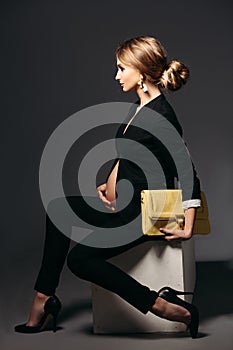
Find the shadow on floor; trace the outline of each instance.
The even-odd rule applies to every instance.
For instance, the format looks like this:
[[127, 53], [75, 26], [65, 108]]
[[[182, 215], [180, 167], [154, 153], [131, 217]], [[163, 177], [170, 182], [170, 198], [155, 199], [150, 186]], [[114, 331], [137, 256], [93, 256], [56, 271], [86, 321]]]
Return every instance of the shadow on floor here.
[[[143, 340], [147, 339], [156, 340], [161, 339], [186, 338], [190, 339], [190, 335], [189, 332], [182, 332], [176, 333], [178, 332], [173, 332], [153, 333], [155, 332], [149, 333], [142, 333], [138, 332], [132, 333], [106, 333], [100, 334], [102, 333], [96, 333], [98, 334], [93, 333], [93, 329], [92, 325], [88, 324], [85, 324], [81, 329], [82, 332], [88, 335], [95, 336], [99, 338], [101, 336], [106, 338], [110, 337], [119, 337], [124, 338], [143, 339]], [[209, 334], [201, 332], [198, 332], [198, 336], [197, 337], [198, 339], [203, 338], [208, 336]], [[74, 332], [76, 333], [80, 332], [80, 328]]]
[[232, 263], [225, 261], [220, 261], [214, 262], [197, 262], [196, 267], [197, 278], [196, 281], [196, 287], [194, 296], [193, 303], [197, 305], [200, 313], [200, 321], [203, 321], [207, 319], [223, 315], [232, 314], [233, 312], [233, 272]]
[[81, 315], [79, 316], [83, 315], [81, 314], [87, 311], [91, 311], [92, 307], [91, 299], [90, 301], [89, 299], [84, 301], [75, 303], [73, 303], [67, 306], [62, 308], [61, 314], [59, 316], [59, 322], [63, 322], [64, 321], [72, 318], [77, 315]]

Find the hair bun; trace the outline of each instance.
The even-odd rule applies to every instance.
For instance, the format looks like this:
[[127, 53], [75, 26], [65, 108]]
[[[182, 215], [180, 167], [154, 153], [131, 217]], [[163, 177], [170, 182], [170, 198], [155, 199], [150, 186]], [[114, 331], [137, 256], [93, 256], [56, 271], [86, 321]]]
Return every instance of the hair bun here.
[[183, 85], [184, 85], [189, 77], [189, 69], [181, 62], [176, 60], [172, 60], [168, 65], [167, 64], [160, 79], [160, 85], [166, 89], [174, 91], [179, 89]]

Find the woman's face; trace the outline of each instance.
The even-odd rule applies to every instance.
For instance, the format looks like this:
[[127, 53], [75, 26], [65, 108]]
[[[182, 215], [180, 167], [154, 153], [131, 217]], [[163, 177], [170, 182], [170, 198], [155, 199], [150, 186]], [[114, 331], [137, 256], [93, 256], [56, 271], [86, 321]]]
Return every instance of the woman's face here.
[[140, 72], [136, 69], [130, 66], [128, 66], [124, 64], [117, 59], [117, 65], [118, 69], [115, 78], [119, 82], [122, 87], [123, 91], [126, 92], [133, 90], [137, 90], [139, 87], [138, 83], [140, 79]]

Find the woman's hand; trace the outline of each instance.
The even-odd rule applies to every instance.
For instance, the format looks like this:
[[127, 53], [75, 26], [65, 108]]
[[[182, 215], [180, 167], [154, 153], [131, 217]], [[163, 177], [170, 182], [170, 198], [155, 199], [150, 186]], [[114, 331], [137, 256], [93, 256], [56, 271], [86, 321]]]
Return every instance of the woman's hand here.
[[165, 233], [165, 239], [169, 241], [174, 240], [187, 240], [191, 238], [192, 237], [193, 229], [195, 218], [196, 212], [196, 208], [192, 207], [191, 207], [185, 210], [185, 225], [183, 230], [173, 229], [174, 230], [164, 228], [160, 228], [160, 231], [164, 233]]
[[184, 228], [184, 230], [173, 229], [173, 230], [168, 229], [164, 228], [160, 228], [160, 231], [164, 233], [165, 235], [165, 239], [169, 241], [174, 240], [187, 240], [191, 238], [192, 236], [192, 232], [190, 232], [190, 230]]
[[107, 184], [105, 183], [97, 187], [97, 192], [100, 199], [104, 204], [106, 208], [112, 210], [110, 211], [115, 211], [116, 209], [116, 203], [115, 199], [114, 201], [109, 201], [106, 196], [106, 190]]
[[106, 183], [103, 184], [97, 187], [97, 192], [100, 199], [104, 202], [109, 204], [111, 203], [107, 200], [106, 195], [106, 187], [107, 187]]
[[113, 201], [108, 203], [111, 203], [108, 205], [109, 204], [105, 204], [105, 207], [110, 210], [113, 211], [117, 210], [116, 209], [116, 200]]

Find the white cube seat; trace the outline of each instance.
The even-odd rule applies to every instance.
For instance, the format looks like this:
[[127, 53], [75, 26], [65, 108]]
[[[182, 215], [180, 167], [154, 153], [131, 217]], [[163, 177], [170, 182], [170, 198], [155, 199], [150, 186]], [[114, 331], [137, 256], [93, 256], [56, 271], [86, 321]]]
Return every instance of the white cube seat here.
[[[147, 286], [151, 289], [157, 291], [164, 286], [169, 286], [175, 289], [189, 291], [193, 291], [195, 286], [195, 265], [194, 242], [193, 237], [189, 240], [181, 242], [153, 241], [149, 241], [142, 244], [109, 260], [117, 266], [129, 274], [141, 283]], [[182, 323], [169, 321], [158, 317], [149, 312], [145, 315], [132, 306], [117, 295], [94, 284], [92, 284], [93, 331], [97, 334], [112, 333], [120, 333], [181, 332], [185, 331], [187, 327]], [[192, 302], [192, 296], [183, 296], [184, 300]]]

